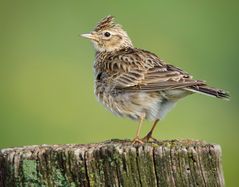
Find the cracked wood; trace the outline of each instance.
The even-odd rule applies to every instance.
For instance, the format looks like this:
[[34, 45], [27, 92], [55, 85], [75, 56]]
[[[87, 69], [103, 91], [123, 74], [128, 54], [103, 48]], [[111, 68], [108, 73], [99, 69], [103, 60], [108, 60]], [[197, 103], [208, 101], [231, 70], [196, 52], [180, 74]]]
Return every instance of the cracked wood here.
[[120, 186], [124, 187], [141, 186], [145, 187], [150, 186], [176, 187], [191, 186], [217, 186], [221, 187], [224, 186], [224, 180], [221, 162], [221, 150], [219, 145], [205, 143], [201, 141], [183, 140], [168, 140], [140, 145], [132, 145], [128, 140], [111, 140], [96, 144], [62, 145], [50, 145], [28, 146], [17, 148], [0, 149], [0, 186], [6, 187], [11, 186], [67, 186], [71, 187], [78, 186], [86, 187], [91, 186], [113, 186], [117, 187]]

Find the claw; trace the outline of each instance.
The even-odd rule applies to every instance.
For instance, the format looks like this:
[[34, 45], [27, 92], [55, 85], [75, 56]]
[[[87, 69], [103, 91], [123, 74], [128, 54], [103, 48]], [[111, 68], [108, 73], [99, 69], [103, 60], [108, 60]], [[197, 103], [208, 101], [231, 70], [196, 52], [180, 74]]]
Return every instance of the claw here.
[[143, 142], [139, 137], [135, 137], [132, 142], [132, 145], [139, 143], [140, 144], [144, 144], [144, 140]]
[[150, 142], [150, 140], [154, 140], [152, 141], [157, 142], [159, 141], [157, 139], [152, 137], [152, 132], [150, 131], [142, 140], [145, 142]]

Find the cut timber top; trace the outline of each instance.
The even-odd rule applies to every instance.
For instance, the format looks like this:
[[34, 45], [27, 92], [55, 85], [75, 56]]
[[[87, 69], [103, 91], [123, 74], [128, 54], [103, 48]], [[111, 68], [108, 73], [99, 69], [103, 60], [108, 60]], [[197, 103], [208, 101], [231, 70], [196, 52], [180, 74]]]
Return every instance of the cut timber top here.
[[130, 141], [126, 140], [111, 140], [100, 143], [90, 144], [43, 145], [28, 146], [17, 148], [0, 149], [0, 186], [96, 186], [146, 186], [168, 186], [172, 187], [177, 186], [224, 186], [224, 181], [221, 163], [221, 150], [219, 145], [211, 144], [202, 141], [182, 140], [168, 140], [150, 143], [132, 145]]

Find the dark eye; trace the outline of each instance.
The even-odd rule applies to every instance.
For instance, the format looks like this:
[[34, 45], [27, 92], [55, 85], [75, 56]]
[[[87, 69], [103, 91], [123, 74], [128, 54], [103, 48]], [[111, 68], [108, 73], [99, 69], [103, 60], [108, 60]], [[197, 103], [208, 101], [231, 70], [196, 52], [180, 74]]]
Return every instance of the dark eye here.
[[104, 35], [105, 37], [109, 37], [111, 34], [109, 32], [105, 32]]

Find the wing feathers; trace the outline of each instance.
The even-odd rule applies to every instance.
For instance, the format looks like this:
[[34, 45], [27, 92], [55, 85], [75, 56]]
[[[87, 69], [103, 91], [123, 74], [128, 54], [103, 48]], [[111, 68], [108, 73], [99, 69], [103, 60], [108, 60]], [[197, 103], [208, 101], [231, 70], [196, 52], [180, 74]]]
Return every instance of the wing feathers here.
[[213, 88], [206, 85], [201, 85], [197, 86], [191, 86], [188, 88], [186, 89], [188, 90], [202, 94], [219, 98], [229, 100], [230, 95], [229, 94], [228, 92], [221, 89]]
[[204, 84], [204, 81], [193, 80], [191, 75], [184, 71], [172, 65], [167, 65], [155, 55], [147, 51], [142, 50], [138, 49], [127, 48], [122, 51], [115, 52], [114, 54], [110, 54], [104, 55], [104, 58], [100, 59], [98, 57], [96, 66], [104, 72], [108, 72], [109, 77], [107, 79], [115, 88], [120, 89], [131, 91], [139, 90], [146, 91], [165, 90], [170, 89], [183, 88], [191, 86]]

